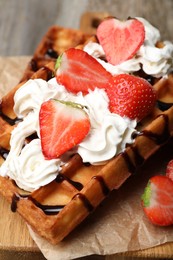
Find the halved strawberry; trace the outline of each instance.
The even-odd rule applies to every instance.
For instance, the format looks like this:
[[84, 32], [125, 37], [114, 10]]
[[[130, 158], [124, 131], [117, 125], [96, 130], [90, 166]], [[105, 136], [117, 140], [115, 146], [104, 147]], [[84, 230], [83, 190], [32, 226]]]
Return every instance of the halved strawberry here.
[[166, 176], [169, 177], [173, 182], [173, 159], [169, 161], [166, 168]]
[[93, 90], [97, 87], [98, 88], [105, 88], [107, 85], [111, 76], [111, 74], [104, 69], [100, 63], [87, 53], [82, 50], [73, 48], [71, 48], [64, 52], [58, 59], [56, 63], [55, 69], [56, 71], [56, 78], [58, 82], [59, 83], [65, 86], [66, 89], [71, 92], [76, 93], [80, 91], [84, 93], [84, 94], [88, 93], [89, 89]]
[[88, 116], [84, 110], [83, 110], [81, 105], [75, 103], [69, 102], [60, 101], [52, 99], [51, 100], [44, 102], [41, 107], [39, 115], [40, 131], [42, 151], [46, 159], [50, 159], [57, 158], [81, 142], [85, 138], [88, 133], [90, 129], [90, 122]]
[[125, 74], [120, 74], [111, 78], [110, 82], [109, 87], [107, 87], [106, 91], [110, 101], [109, 106], [111, 112], [121, 115], [123, 117], [128, 117], [131, 119], [136, 119], [139, 121], [142, 119], [151, 112], [156, 101], [156, 94], [153, 88], [150, 84], [149, 82], [142, 78], [131, 75]]
[[121, 21], [117, 19], [113, 18], [107, 18], [109, 19], [105, 19], [102, 23], [101, 22], [97, 29], [97, 37], [105, 53], [108, 62], [114, 65], [116, 65], [133, 57], [143, 43], [145, 38], [145, 32], [144, 25], [139, 20], [135, 19], [129, 19], [126, 21]]
[[157, 225], [164, 226], [172, 225], [173, 223], [173, 181], [168, 178], [168, 177], [160, 175], [156, 176], [155, 176], [150, 179], [142, 197], [142, 205], [145, 213], [149, 219], [152, 223]]

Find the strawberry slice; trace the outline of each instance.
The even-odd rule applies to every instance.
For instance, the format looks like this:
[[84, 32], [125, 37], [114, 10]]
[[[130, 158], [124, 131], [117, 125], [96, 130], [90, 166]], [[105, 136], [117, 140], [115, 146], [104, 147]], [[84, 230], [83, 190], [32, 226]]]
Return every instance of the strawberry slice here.
[[153, 88], [150, 84], [149, 82], [142, 78], [131, 75], [125, 74], [120, 74], [111, 78], [110, 82], [109, 87], [107, 87], [106, 91], [110, 101], [109, 106], [111, 112], [121, 115], [123, 117], [127, 117], [131, 119], [136, 119], [139, 121], [143, 119], [144, 117], [150, 113], [154, 106], [156, 101], [156, 94]]
[[88, 116], [84, 110], [83, 110], [81, 105], [74, 103], [61, 101], [52, 99], [43, 103], [41, 107], [39, 115], [40, 131], [42, 151], [46, 159], [50, 159], [57, 158], [81, 142], [85, 138], [88, 133], [90, 129], [90, 122]]
[[173, 182], [173, 159], [169, 161], [166, 168], [166, 176], [169, 177]]
[[148, 183], [143, 195], [142, 196], [142, 204], [144, 211], [146, 215], [152, 223], [161, 226], [165, 226], [172, 225], [173, 223], [173, 181], [171, 180], [166, 176], [159, 175], [151, 178]]
[[97, 37], [105, 53], [108, 62], [114, 65], [116, 65], [133, 57], [139, 49], [142, 44], [143, 44], [145, 37], [145, 32], [144, 25], [139, 20], [135, 19], [129, 19], [126, 21], [120, 21], [117, 19], [111, 17], [111, 18], [106, 19], [101, 23], [100, 24], [97, 29]]
[[104, 69], [100, 63], [87, 53], [79, 49], [77, 49], [71, 48], [64, 52], [57, 60], [55, 68], [56, 72], [56, 76], [57, 82], [65, 86], [65, 88], [69, 91], [74, 93], [78, 93], [80, 91], [84, 93], [84, 94], [88, 93], [89, 89], [93, 90], [97, 87], [98, 88], [106, 88], [107, 85], [111, 76], [111, 74]]

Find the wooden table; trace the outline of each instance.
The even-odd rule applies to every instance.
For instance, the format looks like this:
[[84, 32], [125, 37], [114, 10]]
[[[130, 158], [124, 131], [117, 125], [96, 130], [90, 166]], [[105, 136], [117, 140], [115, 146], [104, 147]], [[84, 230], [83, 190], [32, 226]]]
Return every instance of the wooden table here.
[[[0, 56], [32, 55], [33, 52], [37, 44], [49, 26], [53, 24], [57, 24], [70, 27], [79, 27], [78, 21], [81, 15], [85, 11], [102, 11], [110, 13], [121, 18], [128, 16], [144, 16], [160, 29], [164, 38], [168, 39], [173, 41], [172, 25], [173, 5], [173, 0], [146, 0], [110, 1], [88, 0], [79, 2], [71, 0], [70, 1], [66, 0], [63, 1], [51, 0], [49, 7], [46, 0], [38, 1], [33, 0], [27, 1], [20, 1], [16, 0], [12, 1], [0, 0], [0, 38], [1, 42], [0, 47]], [[1, 211], [0, 226], [0, 259], [6, 260], [11, 259], [25, 259], [29, 260], [34, 258], [40, 260], [44, 258], [31, 238], [27, 228], [20, 216], [11, 212], [9, 208], [9, 204], [0, 196], [0, 207]], [[168, 243], [168, 244], [146, 250], [135, 252], [130, 252], [121, 254], [117, 254], [113, 256], [97, 257], [86, 257], [86, 259], [103, 259], [107, 260], [124, 259], [133, 259], [135, 256], [137, 259], [156, 258], [173, 258], [173, 243]], [[71, 14], [67, 17], [69, 10], [68, 4], [70, 4]], [[42, 18], [44, 14], [44, 20]]]

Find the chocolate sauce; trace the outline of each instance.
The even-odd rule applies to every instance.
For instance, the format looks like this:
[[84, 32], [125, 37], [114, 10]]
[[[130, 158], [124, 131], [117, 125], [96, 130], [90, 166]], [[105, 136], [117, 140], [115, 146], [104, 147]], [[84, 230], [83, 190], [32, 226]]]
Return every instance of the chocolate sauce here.
[[0, 147], [0, 156], [5, 160], [9, 152], [8, 150], [2, 147]]
[[[167, 142], [170, 137], [169, 128], [169, 120], [167, 115], [163, 114], [162, 114], [157, 117], [163, 117], [164, 123], [164, 128], [162, 133], [160, 134], [153, 133], [152, 131], [144, 130], [140, 132], [135, 131], [132, 135], [133, 140], [135, 138], [138, 136], [145, 136], [152, 140], [153, 141], [158, 145], [162, 145], [166, 142]], [[134, 157], [134, 162], [135, 160], [134, 164], [126, 151], [122, 153], [121, 154], [126, 162], [127, 165], [130, 172], [130, 173], [134, 173], [136, 171], [137, 167], [142, 165], [143, 164], [145, 160], [139, 152], [139, 151], [135, 145], [133, 146], [132, 146], [129, 148], [133, 151]]]
[[97, 28], [99, 25], [101, 21], [100, 19], [96, 18], [95, 17], [92, 21], [92, 24], [91, 24], [93, 28]]
[[46, 76], [45, 80], [48, 81], [53, 77], [53, 71], [47, 67], [45, 66], [41, 69], [45, 71], [46, 71]]
[[55, 180], [57, 180], [55, 181], [59, 183], [65, 180], [67, 181], [72, 185], [78, 190], [80, 190], [78, 191], [82, 190], [83, 186], [82, 183], [71, 180], [71, 179], [64, 175], [59, 173], [56, 178]]
[[32, 71], [36, 72], [38, 70], [37, 61], [34, 59], [33, 58], [30, 62], [30, 66]]
[[84, 164], [83, 162], [84, 166], [89, 167], [91, 164], [89, 162], [85, 162]]
[[64, 207], [64, 205], [44, 205], [40, 203], [35, 199], [31, 196], [28, 196], [29, 201], [30, 200], [39, 208], [47, 215], [54, 215], [59, 213]]
[[[25, 199], [23, 198], [30, 200], [39, 208], [47, 215], [53, 215], [57, 214], [63, 209], [65, 205], [44, 205], [40, 203], [35, 199], [32, 196], [28, 195], [23, 195], [17, 194], [15, 193], [12, 198], [11, 208], [12, 212], [16, 212], [17, 208], [17, 205], [20, 199]], [[71, 199], [79, 198], [83, 203], [86, 208], [89, 212], [93, 211], [94, 208], [89, 201], [85, 196], [84, 194], [78, 193]]]
[[144, 163], [145, 159], [144, 158], [140, 153], [136, 146], [132, 146], [131, 149], [133, 150], [134, 156], [135, 165], [140, 166]]
[[48, 49], [45, 55], [47, 55], [52, 58], [57, 59], [58, 57], [58, 53], [52, 48], [48, 48]]
[[39, 208], [47, 215], [54, 215], [58, 213], [63, 209], [64, 205], [44, 205], [40, 203], [35, 199], [31, 196], [29, 195], [25, 195], [17, 194], [15, 193], [12, 198], [11, 208], [12, 212], [16, 212], [17, 208], [17, 203], [18, 203], [20, 199], [25, 199], [23, 198], [30, 200]]
[[170, 137], [169, 128], [169, 120], [167, 115], [163, 114], [162, 114], [157, 117], [163, 117], [165, 126], [164, 125], [164, 129], [162, 133], [161, 134], [157, 134], [147, 130], [144, 130], [140, 132], [134, 132], [132, 136], [132, 138], [134, 138], [138, 136], [145, 136], [154, 141], [155, 143], [159, 145], [163, 144], [168, 141]]
[[131, 159], [126, 151], [124, 152], [122, 152], [121, 155], [124, 159], [126, 163], [130, 173], [134, 173], [136, 171], [136, 167], [131, 160]]
[[11, 206], [11, 210], [12, 212], [16, 212], [17, 208], [17, 204], [20, 199], [20, 195], [16, 194], [13, 194]]
[[132, 173], [132, 174], [136, 172], [137, 168], [143, 164], [145, 160], [139, 152], [139, 151], [136, 146], [132, 146], [129, 148], [133, 151], [134, 159], [134, 164], [132, 161], [130, 157], [127, 152], [128, 151], [126, 151], [120, 154], [123, 156], [123, 157], [126, 163], [130, 173]]
[[19, 120], [17, 117], [13, 119], [12, 119], [6, 115], [2, 112], [2, 108], [0, 104], [0, 117], [10, 125], [12, 126], [16, 124], [17, 120], [18, 122]]
[[142, 67], [139, 71], [135, 72], [134, 71], [134, 75], [139, 76], [137, 77], [141, 77], [145, 79], [152, 85], [156, 84], [155, 83], [155, 78], [152, 76], [146, 74], [142, 69]]
[[90, 202], [85, 196], [85, 195], [81, 193], [77, 193], [72, 199], [79, 198], [83, 203], [85, 207], [89, 212], [93, 211], [94, 208]]
[[151, 76], [147, 75], [146, 80], [152, 85], [156, 84], [155, 83], [155, 78]]
[[30, 142], [31, 141], [38, 138], [38, 136], [36, 132], [32, 134], [25, 139]]
[[98, 181], [100, 184], [103, 194], [106, 196], [109, 194], [110, 190], [108, 186], [106, 184], [102, 176], [98, 175], [97, 176], [93, 176], [92, 178]]
[[161, 111], [165, 111], [169, 109], [169, 108], [173, 106], [173, 103], [168, 103], [158, 100], [157, 101], [157, 106]]
[[37, 206], [41, 209], [43, 210], [46, 215], [55, 215], [59, 213], [64, 207], [64, 205], [60, 206], [61, 205], [50, 205], [52, 206], [48, 205], [45, 205], [39, 204], [39, 206], [37, 202]]

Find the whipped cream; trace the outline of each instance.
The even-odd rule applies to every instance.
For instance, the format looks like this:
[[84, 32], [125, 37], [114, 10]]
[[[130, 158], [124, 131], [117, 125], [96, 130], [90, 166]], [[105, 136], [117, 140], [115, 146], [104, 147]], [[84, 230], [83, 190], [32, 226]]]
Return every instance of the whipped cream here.
[[[30, 80], [18, 89], [14, 97], [15, 104], [14, 107], [15, 112], [18, 117], [23, 119], [23, 121], [19, 122], [12, 132], [10, 143], [11, 148], [6, 160], [0, 168], [0, 174], [3, 176], [8, 176], [14, 180], [20, 188], [30, 191], [37, 189], [41, 186], [49, 183], [56, 178], [58, 172], [67, 159], [70, 153], [78, 152], [82, 158], [84, 162], [89, 162], [93, 164], [101, 164], [110, 159], [118, 153], [124, 150], [127, 143], [132, 143], [133, 141], [131, 135], [137, 125], [136, 120], [131, 120], [110, 112], [108, 108], [108, 97], [103, 89], [96, 89], [83, 96], [81, 92], [76, 95], [67, 92], [65, 88], [57, 83], [55, 77], [48, 82], [41, 79]], [[55, 98], [60, 100], [76, 102], [86, 107], [86, 111], [90, 119], [91, 124], [91, 128], [89, 133], [83, 141], [77, 146], [66, 154], [60, 158], [46, 161], [41, 151], [39, 121], [39, 112], [42, 103], [51, 98]], [[38, 138], [26, 144], [26, 138], [35, 133], [37, 133]]]
[[60, 159], [45, 160], [41, 150], [41, 144], [40, 139], [35, 139], [30, 142], [26, 144], [19, 154], [13, 152], [9, 154], [5, 162], [2, 166], [0, 172], [2, 176], [8, 176], [15, 181], [20, 188], [30, 192], [37, 189], [42, 186], [46, 185], [55, 179], [60, 169], [61, 162]]
[[143, 23], [145, 30], [145, 38], [144, 42], [134, 57], [122, 63], [117, 65], [113, 65], [104, 61], [104, 60], [100, 59], [106, 56], [100, 44], [90, 42], [84, 47], [84, 51], [96, 58], [102, 65], [103, 67], [113, 75], [117, 74], [126, 73], [133, 73], [140, 70], [142, 68], [145, 73], [154, 77], [159, 78], [164, 76], [172, 71], [173, 71], [173, 44], [168, 41], [163, 41], [163, 48], [157, 48], [155, 44], [161, 40], [160, 33], [158, 29], [151, 25], [148, 21], [143, 18], [136, 17]]

